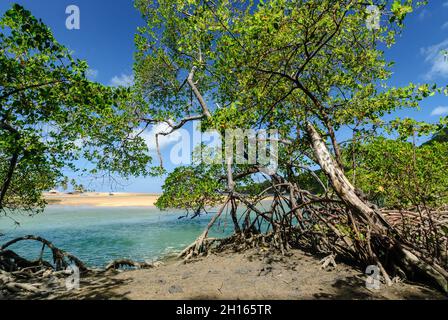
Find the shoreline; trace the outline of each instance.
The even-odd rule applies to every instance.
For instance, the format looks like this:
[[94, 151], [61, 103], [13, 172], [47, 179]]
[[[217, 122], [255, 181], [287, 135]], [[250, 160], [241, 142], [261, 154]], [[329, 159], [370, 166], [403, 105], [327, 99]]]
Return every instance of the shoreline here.
[[[339, 262], [335, 268], [322, 269], [319, 258], [299, 250], [292, 249], [285, 257], [264, 248], [241, 252], [227, 251], [192, 260], [187, 263], [178, 259], [171, 253], [157, 259], [160, 263], [156, 268], [120, 272], [114, 275], [106, 276], [118, 284], [112, 288], [89, 288], [88, 280], [84, 284], [86, 290], [60, 298], [79, 299], [88, 298], [94, 291], [97, 299], [166, 300], [192, 300], [196, 299], [221, 300], [248, 299], [253, 300], [273, 299], [278, 300], [357, 299], [361, 300], [392, 299], [448, 299], [441, 292], [423, 285], [407, 282], [394, 283], [390, 288], [382, 284], [381, 290], [370, 290], [365, 287], [366, 275], [352, 266]], [[92, 192], [80, 194], [44, 194], [45, 200], [53, 207], [61, 206], [76, 207], [84, 206], [95, 207], [138, 207], [155, 208], [155, 203], [161, 195], [146, 193], [117, 193]]]
[[[109, 208], [131, 207], [152, 208], [156, 208], [155, 203], [161, 195], [156, 193], [139, 193], [119, 192], [111, 194], [106, 192], [88, 192], [80, 194], [58, 193], [47, 193], [42, 194], [49, 207], [55, 207], [59, 206], [68, 207], [98, 207]], [[272, 201], [272, 197], [268, 197], [263, 200], [267, 202]]]
[[105, 192], [89, 192], [80, 194], [52, 193], [44, 193], [43, 195], [45, 200], [49, 206], [59, 206], [76, 207], [81, 206], [104, 207], [140, 207], [155, 208], [155, 203], [160, 196], [159, 194], [149, 193], [114, 193], [110, 194]]

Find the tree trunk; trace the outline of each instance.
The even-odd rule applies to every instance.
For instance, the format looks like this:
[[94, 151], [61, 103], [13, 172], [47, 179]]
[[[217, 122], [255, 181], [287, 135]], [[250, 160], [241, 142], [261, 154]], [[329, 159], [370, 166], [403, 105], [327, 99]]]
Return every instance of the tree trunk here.
[[[385, 244], [383, 249], [389, 250], [393, 247], [394, 252], [388, 252], [391, 254], [395, 254], [399, 264], [408, 270], [417, 271], [429, 278], [440, 286], [446, 292], [448, 292], [448, 272], [435, 263], [429, 261], [425, 261], [425, 258], [410, 246], [403, 244], [396, 230], [384, 219], [380, 213], [371, 208], [368, 203], [360, 198], [357, 194], [354, 187], [349, 181], [330, 153], [325, 143], [313, 124], [307, 122], [307, 132], [309, 136], [312, 148], [317, 162], [329, 179], [336, 193], [352, 211], [357, 219], [367, 227], [369, 227], [372, 232], [389, 241], [389, 244]], [[373, 253], [375, 256], [371, 258], [376, 258], [377, 253]]]
[[9, 167], [4, 181], [2, 186], [0, 190], [0, 210], [3, 209], [4, 205], [4, 201], [6, 197], [7, 192], [10, 186], [19, 157], [19, 153], [15, 152], [12, 156], [10, 160]]
[[358, 214], [362, 221], [381, 231], [386, 231], [392, 229], [389, 225], [380, 215], [358, 196], [353, 185], [349, 181], [330, 153], [325, 143], [318, 132], [312, 124], [308, 122], [307, 126], [307, 130], [316, 159], [319, 165], [329, 179], [335, 191], [344, 202], [348, 206]]
[[[4, 181], [0, 190], [0, 211], [4, 206], [4, 202], [6, 195], [11, 183], [17, 164], [19, 160], [20, 153], [18, 150], [14, 150], [10, 161], [8, 170]], [[14, 128], [3, 120], [0, 124], [0, 128], [6, 130], [12, 135], [13, 135], [17, 143], [20, 140], [21, 136], [19, 132]]]

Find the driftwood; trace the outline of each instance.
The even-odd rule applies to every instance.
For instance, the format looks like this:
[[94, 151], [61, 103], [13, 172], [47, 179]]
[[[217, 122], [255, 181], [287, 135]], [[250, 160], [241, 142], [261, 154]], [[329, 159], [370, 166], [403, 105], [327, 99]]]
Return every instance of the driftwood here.
[[147, 269], [154, 268], [154, 264], [143, 262], [136, 262], [132, 260], [128, 259], [117, 259], [108, 264], [105, 268], [105, 270], [110, 270], [114, 269], [114, 270], [118, 269], [122, 267], [133, 267], [139, 269]]

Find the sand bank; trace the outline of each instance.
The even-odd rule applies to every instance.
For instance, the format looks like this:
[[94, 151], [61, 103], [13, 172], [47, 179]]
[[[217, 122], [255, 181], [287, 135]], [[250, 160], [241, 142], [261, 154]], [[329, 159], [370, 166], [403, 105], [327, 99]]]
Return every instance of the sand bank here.
[[159, 195], [155, 194], [137, 193], [114, 193], [111, 195], [108, 193], [90, 192], [92, 193], [74, 194], [52, 194], [46, 193], [44, 196], [49, 205], [76, 206], [110, 207], [153, 207]]

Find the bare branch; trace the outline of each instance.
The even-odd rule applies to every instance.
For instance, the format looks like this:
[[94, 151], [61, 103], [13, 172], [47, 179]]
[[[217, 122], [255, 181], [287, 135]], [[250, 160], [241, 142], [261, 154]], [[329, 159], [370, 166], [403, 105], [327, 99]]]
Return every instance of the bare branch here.
[[207, 118], [211, 118], [211, 113], [210, 113], [206, 103], [193, 80], [194, 78], [195, 72], [197, 68], [198, 67], [194, 66], [191, 71], [187, 79], [187, 81], [201, 106], [203, 113]]

